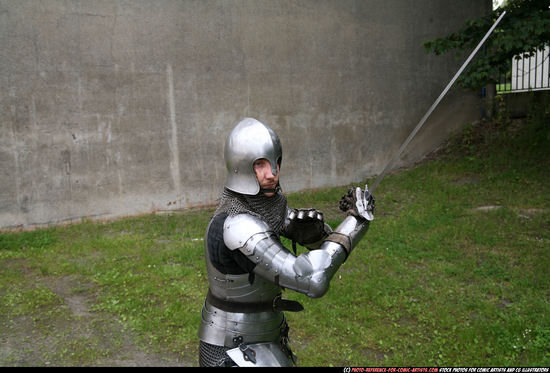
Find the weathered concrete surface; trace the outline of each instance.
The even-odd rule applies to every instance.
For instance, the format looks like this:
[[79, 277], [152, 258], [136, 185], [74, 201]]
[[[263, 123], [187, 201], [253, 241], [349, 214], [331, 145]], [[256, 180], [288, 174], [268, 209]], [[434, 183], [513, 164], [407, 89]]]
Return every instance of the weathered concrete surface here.
[[531, 110], [540, 110], [541, 107], [550, 107], [550, 90], [538, 90], [540, 91], [522, 92], [510, 94], [505, 94], [500, 97], [504, 106], [501, 110], [506, 110], [506, 114], [512, 118], [522, 118], [528, 116]]
[[[222, 143], [233, 125], [245, 116], [253, 116], [271, 126], [281, 137], [284, 152], [282, 185], [285, 191], [349, 183], [379, 173], [463, 62], [450, 57], [427, 56], [420, 42], [452, 32], [465, 21], [488, 11], [490, 1], [312, 0], [113, 0], [0, 0], [0, 229], [64, 222], [83, 217], [111, 217], [215, 203], [226, 177]], [[411, 163], [434, 148], [449, 132], [480, 116], [480, 100], [476, 95], [453, 91], [441, 104], [402, 160]]]

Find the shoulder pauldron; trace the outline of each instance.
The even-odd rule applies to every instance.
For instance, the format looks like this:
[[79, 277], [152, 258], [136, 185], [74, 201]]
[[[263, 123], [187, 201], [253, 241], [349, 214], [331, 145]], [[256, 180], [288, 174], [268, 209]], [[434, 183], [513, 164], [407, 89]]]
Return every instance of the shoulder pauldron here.
[[230, 250], [234, 250], [239, 249], [248, 255], [252, 254], [254, 248], [259, 241], [265, 238], [275, 234], [270, 228], [267, 223], [259, 218], [249, 214], [239, 214], [227, 218], [224, 223], [223, 236], [225, 244]]

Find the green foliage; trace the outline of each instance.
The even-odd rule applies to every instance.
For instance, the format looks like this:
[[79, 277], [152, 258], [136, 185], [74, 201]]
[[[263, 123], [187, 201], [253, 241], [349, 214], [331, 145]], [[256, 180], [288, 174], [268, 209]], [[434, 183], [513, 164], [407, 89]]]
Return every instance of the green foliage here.
[[530, 56], [550, 43], [550, 2], [546, 0], [509, 0], [503, 7], [493, 10], [490, 14], [474, 20], [468, 20], [461, 29], [447, 36], [424, 42], [426, 52], [438, 55], [452, 51], [460, 52], [473, 50], [503, 11], [507, 13], [485, 43], [483, 51], [479, 51], [477, 55], [458, 80], [458, 84], [465, 88], [478, 89], [490, 83], [497, 83], [500, 75], [504, 74], [509, 70], [510, 62], [514, 56]]
[[55, 243], [57, 239], [55, 230], [51, 229], [43, 229], [41, 230], [17, 233], [8, 233], [0, 235], [0, 250], [34, 249], [47, 247]]

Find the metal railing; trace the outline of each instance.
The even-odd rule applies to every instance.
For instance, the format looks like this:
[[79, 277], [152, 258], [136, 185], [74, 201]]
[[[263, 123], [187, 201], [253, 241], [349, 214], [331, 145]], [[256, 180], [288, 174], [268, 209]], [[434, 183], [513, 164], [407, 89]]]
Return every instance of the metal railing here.
[[538, 50], [533, 56], [527, 57], [515, 57], [512, 59], [511, 68], [506, 74], [502, 75], [496, 87], [496, 93], [525, 92], [539, 90], [546, 90], [550, 89], [550, 47], [546, 46], [543, 50]]

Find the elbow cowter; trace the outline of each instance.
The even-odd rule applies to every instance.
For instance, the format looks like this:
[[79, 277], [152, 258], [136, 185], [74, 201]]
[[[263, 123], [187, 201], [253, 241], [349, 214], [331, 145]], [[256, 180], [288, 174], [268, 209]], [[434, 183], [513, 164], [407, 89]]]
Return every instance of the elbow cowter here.
[[326, 294], [329, 288], [331, 280], [345, 258], [345, 254], [341, 246], [330, 242], [325, 242], [320, 249], [305, 253], [297, 257], [294, 263], [293, 267], [297, 285], [295, 290], [299, 291], [312, 298], [319, 298]]
[[324, 273], [320, 273], [315, 276], [312, 276], [310, 280], [310, 284], [309, 291], [305, 294], [312, 298], [319, 298], [323, 296], [328, 292], [330, 281]]

